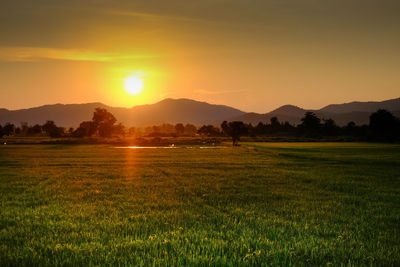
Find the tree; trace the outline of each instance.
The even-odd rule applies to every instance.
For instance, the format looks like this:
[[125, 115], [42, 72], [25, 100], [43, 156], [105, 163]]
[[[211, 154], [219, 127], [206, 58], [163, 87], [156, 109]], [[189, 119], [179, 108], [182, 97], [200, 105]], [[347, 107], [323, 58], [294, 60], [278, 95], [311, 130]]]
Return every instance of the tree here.
[[323, 132], [324, 134], [330, 136], [334, 135], [338, 133], [339, 127], [338, 127], [333, 119], [323, 119], [324, 122], [322, 126]]
[[300, 120], [303, 122], [299, 125], [299, 128], [303, 130], [306, 134], [311, 135], [317, 135], [321, 127], [321, 120], [312, 112], [306, 112], [304, 117]]
[[111, 137], [113, 131], [114, 125], [106, 123], [100, 123], [98, 127], [98, 133], [100, 137]]
[[20, 125], [21, 123], [20, 129], [21, 127], [21, 134], [26, 136], [28, 133], [29, 127], [27, 122], [21, 122]]
[[21, 128], [20, 127], [16, 127], [14, 131], [15, 134], [17, 135], [21, 134]]
[[272, 117], [270, 120], [270, 125], [272, 132], [278, 132], [280, 130], [281, 126], [281, 125], [277, 117]]
[[263, 122], [259, 122], [255, 128], [255, 131], [256, 135], [263, 135], [267, 133], [267, 125], [262, 123]]
[[238, 141], [240, 141], [240, 136], [244, 135], [248, 133], [248, 130], [245, 124], [241, 121], [236, 121], [230, 122], [224, 121], [221, 125], [222, 130], [224, 134], [232, 137], [232, 144], [233, 146], [237, 146], [238, 145]]
[[108, 124], [113, 125], [116, 121], [116, 119], [113, 114], [109, 112], [105, 109], [101, 108], [96, 108], [92, 118], [92, 120], [96, 126], [98, 126], [103, 123], [104, 124]]
[[193, 136], [196, 134], [197, 130], [196, 126], [191, 124], [186, 124], [185, 127], [184, 132], [186, 135]]
[[346, 125], [346, 129], [349, 130], [353, 130], [356, 126], [355, 122], [353, 121], [352, 121], [348, 122], [348, 124]]
[[374, 139], [378, 141], [394, 141], [400, 138], [400, 123], [399, 119], [395, 117], [392, 113], [388, 111], [383, 109], [379, 109], [379, 110], [375, 112], [370, 115], [370, 120], [369, 127], [371, 132]]
[[94, 122], [92, 121], [83, 121], [85, 122], [81, 122], [79, 126], [73, 133], [74, 136], [77, 137], [89, 137], [93, 135], [96, 131], [96, 127]]
[[10, 123], [6, 123], [3, 127], [3, 131], [2, 129], [3, 135], [8, 136], [12, 135], [13, 133], [14, 135], [15, 128], [14, 124]]
[[295, 129], [296, 128], [287, 121], [283, 124], [281, 124], [281, 125], [282, 131], [283, 129], [286, 133], [290, 134], [294, 132]]
[[168, 135], [175, 134], [176, 130], [174, 125], [167, 123], [163, 123], [163, 124], [159, 126], [160, 132], [164, 135]]
[[34, 135], [41, 134], [42, 132], [42, 126], [38, 125], [40, 124], [35, 124], [34, 126], [28, 127], [27, 134], [28, 135]]
[[113, 129], [113, 133], [117, 135], [121, 135], [124, 136], [125, 134], [125, 126], [121, 123], [116, 124], [118, 125], [114, 125]]
[[92, 120], [96, 129], [97, 129], [100, 136], [103, 137], [110, 137], [112, 133], [114, 124], [115, 124], [116, 120], [116, 119], [113, 114], [112, 114], [105, 109], [101, 108], [96, 108], [94, 113], [93, 116]]
[[209, 136], [219, 136], [220, 134], [220, 133], [219, 129], [211, 125], [203, 125], [198, 131], [199, 134]]
[[42, 126], [42, 129], [51, 137], [60, 137], [62, 135], [63, 129], [59, 127], [58, 128], [54, 122], [49, 120]]
[[183, 124], [181, 123], [179, 123], [175, 125], [175, 130], [177, 135], [183, 135], [185, 130], [185, 128]]

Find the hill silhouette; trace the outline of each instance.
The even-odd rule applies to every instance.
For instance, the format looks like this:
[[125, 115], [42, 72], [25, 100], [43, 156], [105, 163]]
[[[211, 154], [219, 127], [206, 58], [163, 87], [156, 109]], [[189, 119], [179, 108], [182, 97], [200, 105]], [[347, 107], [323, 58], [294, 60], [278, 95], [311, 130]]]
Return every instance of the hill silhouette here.
[[379, 109], [385, 109], [391, 111], [396, 116], [400, 116], [400, 98], [399, 98], [378, 102], [355, 102], [340, 104], [332, 104], [318, 110], [304, 109], [291, 105], [285, 105], [265, 114], [248, 113], [229, 119], [232, 120], [239, 120], [248, 123], [256, 124], [259, 122], [268, 123], [272, 117], [277, 117], [282, 122], [287, 121], [292, 124], [299, 124], [306, 111], [312, 111], [319, 117], [325, 119], [331, 118], [340, 126], [346, 125], [348, 122], [352, 121], [359, 125], [368, 124], [371, 113], [376, 111]]
[[11, 110], [0, 108], [0, 124], [4, 124], [10, 122], [18, 125], [22, 122], [26, 122], [30, 125], [38, 124], [42, 124], [48, 120], [52, 120], [59, 126], [69, 127], [72, 126], [78, 126], [80, 122], [90, 120], [95, 108], [105, 108], [115, 116], [119, 122], [121, 122], [127, 126], [144, 126], [165, 123], [190, 123], [198, 125], [207, 124], [212, 124], [219, 125], [222, 121], [226, 120], [230, 121], [237, 120], [247, 123], [257, 124], [260, 122], [269, 122], [272, 117], [277, 117], [282, 122], [287, 121], [293, 124], [298, 124], [306, 111], [311, 111], [323, 118], [331, 118], [335, 120], [338, 125], [344, 125], [353, 120], [357, 124], [368, 124], [370, 114], [380, 108], [386, 109], [392, 112], [397, 116], [400, 116], [400, 98], [378, 102], [354, 102], [342, 104], [332, 104], [318, 110], [310, 110], [291, 105], [285, 105], [265, 114], [253, 113], [255, 112], [246, 113], [238, 109], [223, 105], [218, 105], [187, 99], [171, 99], [169, 98], [153, 104], [135, 106], [131, 108], [112, 107], [101, 103], [69, 104], [62, 104], [46, 105], [29, 109]]
[[19, 125], [22, 122], [26, 122], [31, 125], [36, 124], [42, 124], [48, 120], [53, 120], [57, 125], [66, 127], [79, 125], [80, 122], [91, 119], [95, 108], [104, 108], [113, 114], [121, 122], [127, 126], [144, 126], [166, 122], [171, 123], [191, 123], [200, 125], [214, 121], [221, 121], [225, 119], [244, 114], [244, 112], [234, 108], [223, 105], [216, 105], [188, 99], [165, 99], [154, 104], [141, 105], [130, 108], [113, 107], [100, 103], [72, 104], [64, 104], [46, 105], [28, 109], [12, 110], [0, 109], [0, 125], [9, 122]]
[[340, 104], [332, 104], [325, 107], [319, 110], [320, 112], [335, 113], [340, 113], [363, 112], [374, 112], [379, 109], [384, 109], [392, 111], [400, 110], [400, 98], [389, 100], [378, 102], [371, 102], [373, 101], [367, 102], [355, 102]]

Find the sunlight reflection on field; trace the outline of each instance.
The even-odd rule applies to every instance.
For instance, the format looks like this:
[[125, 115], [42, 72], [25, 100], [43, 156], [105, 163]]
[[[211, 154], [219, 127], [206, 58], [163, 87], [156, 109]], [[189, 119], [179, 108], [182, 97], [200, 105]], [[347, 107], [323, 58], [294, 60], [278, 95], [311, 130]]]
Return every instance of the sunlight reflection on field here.
[[124, 149], [174, 149], [178, 148], [189, 149], [197, 149], [195, 148], [202, 149], [217, 149], [224, 148], [226, 147], [218, 146], [184, 146], [180, 147], [174, 146], [124, 146], [122, 147], [115, 147], [113, 148]]

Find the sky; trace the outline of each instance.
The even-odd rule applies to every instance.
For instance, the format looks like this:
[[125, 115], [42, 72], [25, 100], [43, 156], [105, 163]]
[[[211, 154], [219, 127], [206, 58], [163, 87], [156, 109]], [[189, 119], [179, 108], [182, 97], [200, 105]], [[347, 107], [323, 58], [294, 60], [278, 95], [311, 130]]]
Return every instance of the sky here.
[[[0, 108], [15, 109], [26, 108], [48, 104], [101, 102], [110, 106], [131, 107], [137, 105], [154, 103], [165, 98], [187, 98], [235, 107], [242, 110], [265, 113], [285, 104], [291, 104], [310, 109], [317, 109], [329, 104], [356, 101], [378, 101], [400, 97], [400, 1], [396, 0], [171, 0], [149, 0], [143, 1], [121, 0], [2, 0], [0, 12]], [[124, 88], [125, 79], [131, 76], [139, 77], [143, 82], [143, 88], [140, 94], [131, 95]]]

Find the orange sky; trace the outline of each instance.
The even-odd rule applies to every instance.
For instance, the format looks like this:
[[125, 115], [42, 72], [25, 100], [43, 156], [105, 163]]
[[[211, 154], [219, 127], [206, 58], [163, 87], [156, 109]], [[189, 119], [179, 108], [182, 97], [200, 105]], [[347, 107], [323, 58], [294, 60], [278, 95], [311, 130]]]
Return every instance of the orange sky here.
[[[189, 98], [236, 107], [246, 111], [266, 112], [288, 103], [307, 108], [319, 108], [327, 104], [354, 101], [381, 100], [399, 97], [400, 79], [400, 2], [388, 0], [379, 1], [357, 0], [315, 1], [279, 0], [247, 1], [221, 0], [187, 1], [181, 0], [161, 1], [122, 1], [100, 0], [82, 5], [83, 1], [25, 0], [4, 2], [0, 11], [0, 107], [15, 109], [57, 103], [102, 102], [109, 105], [129, 107], [140, 104], [153, 103], [167, 97], [176, 98]], [[139, 71], [142, 75], [145, 85], [141, 94], [134, 96], [127, 94], [123, 87], [124, 78]]]

